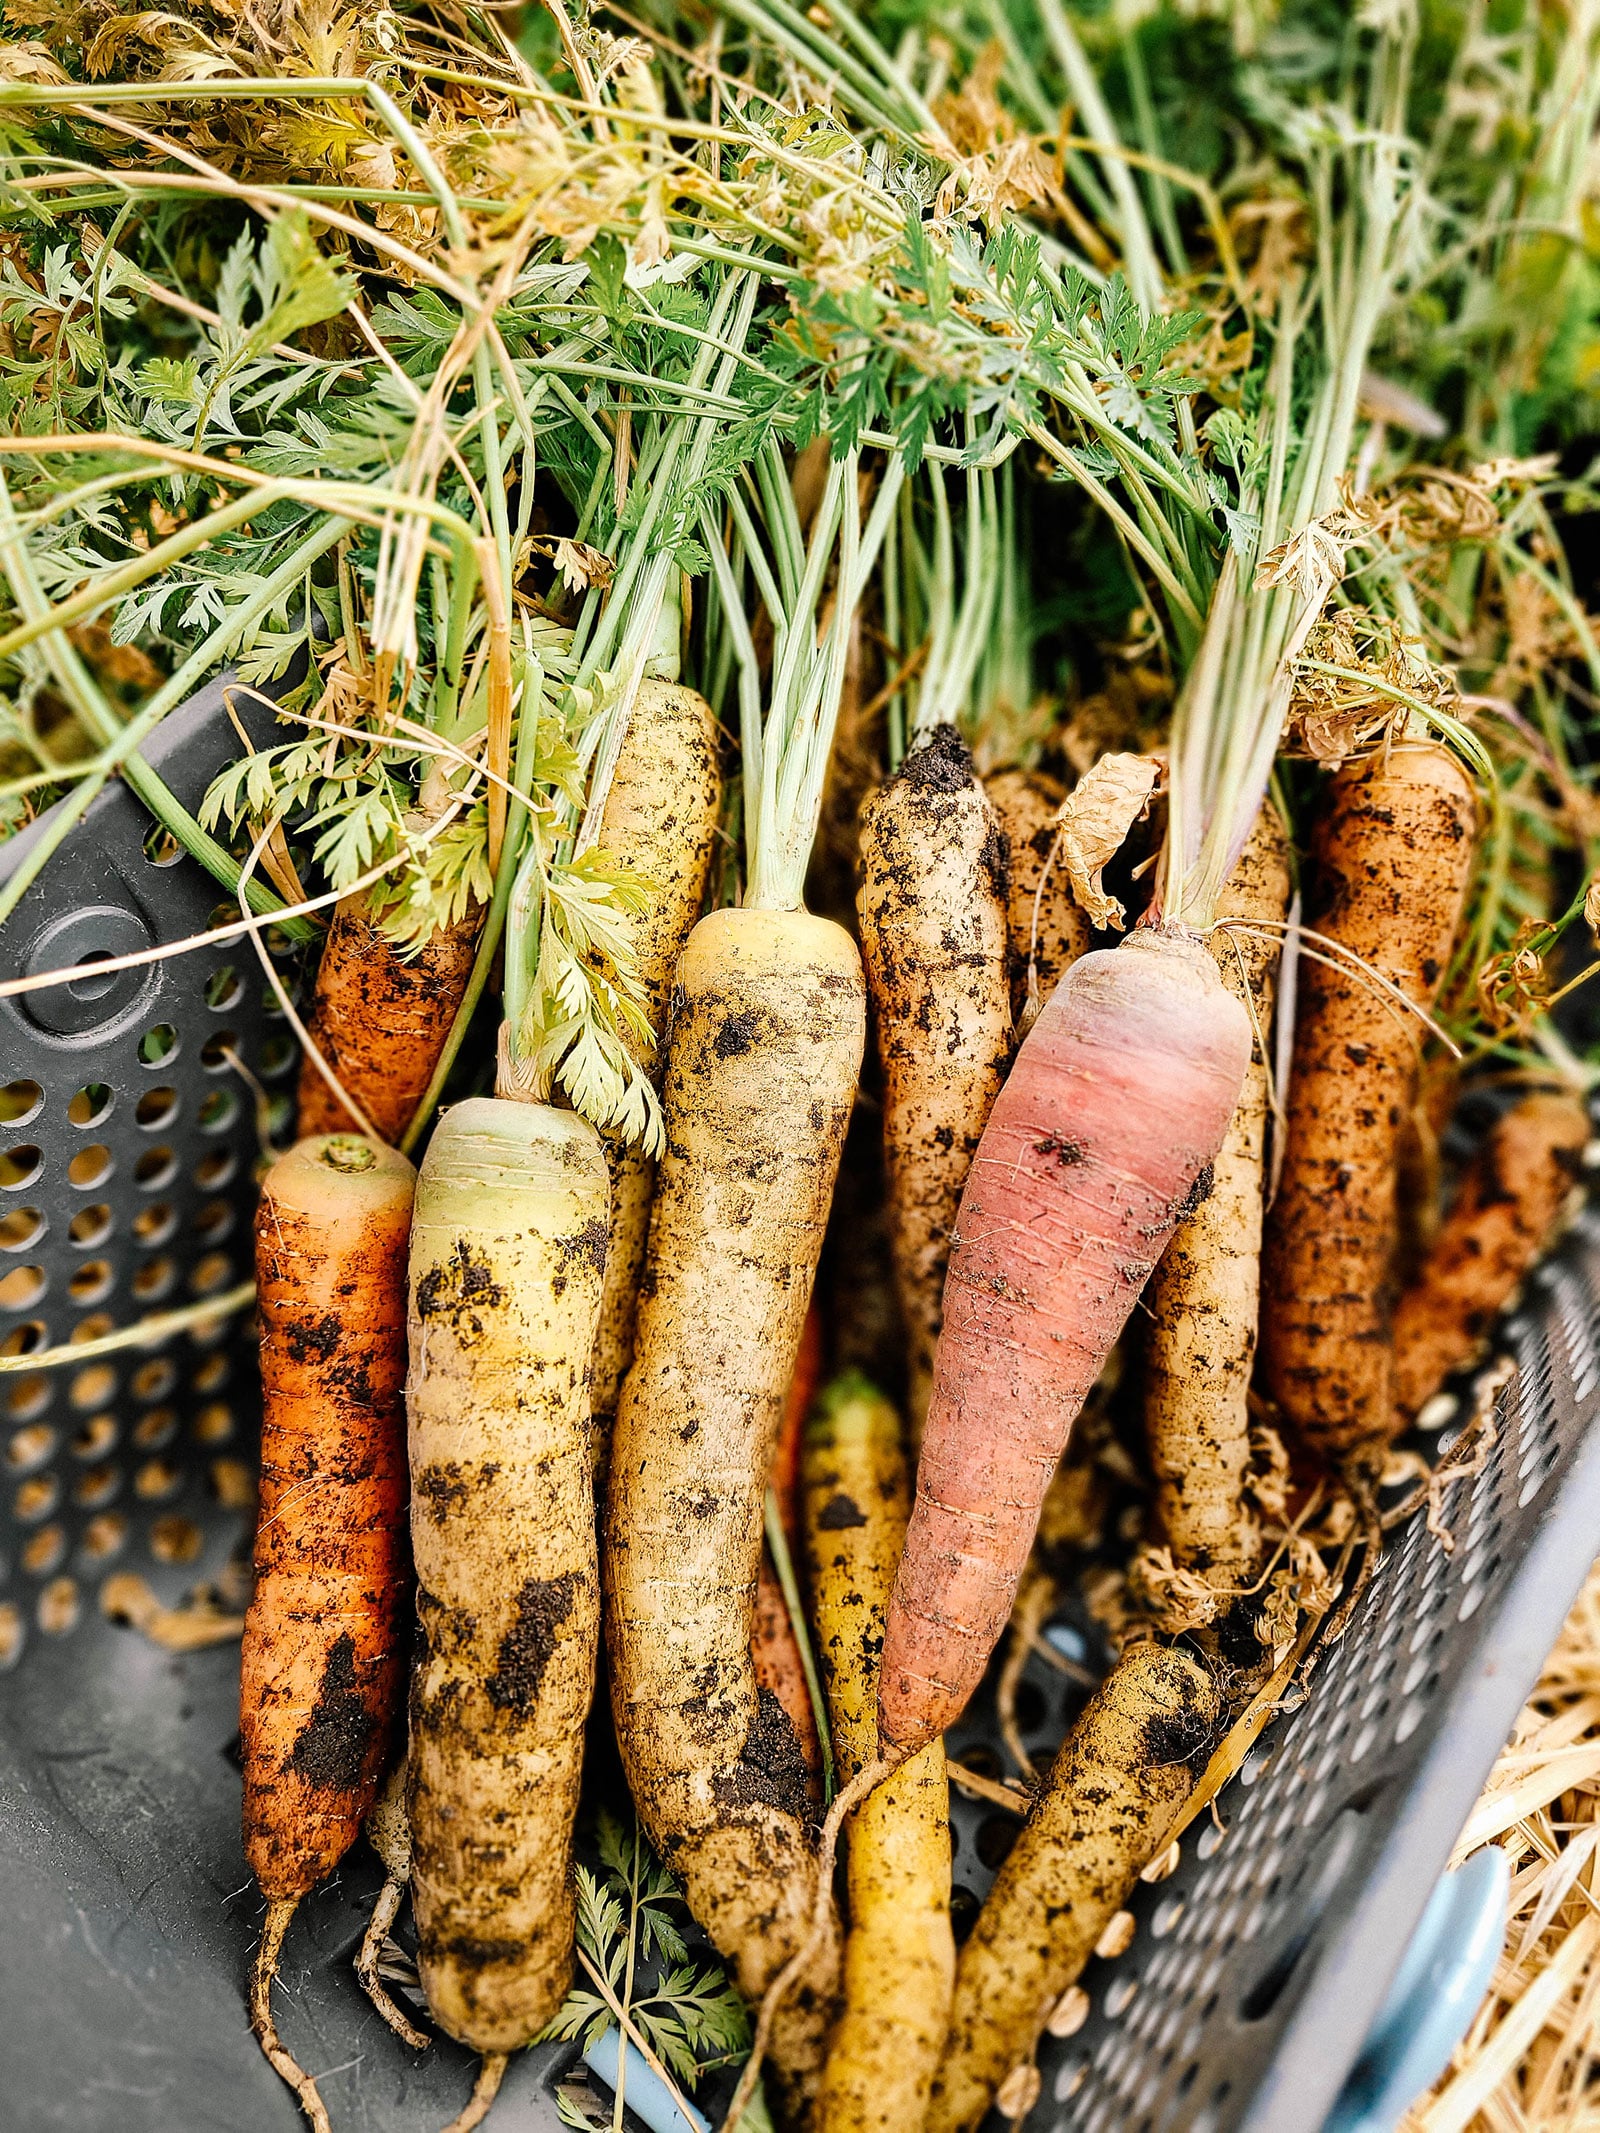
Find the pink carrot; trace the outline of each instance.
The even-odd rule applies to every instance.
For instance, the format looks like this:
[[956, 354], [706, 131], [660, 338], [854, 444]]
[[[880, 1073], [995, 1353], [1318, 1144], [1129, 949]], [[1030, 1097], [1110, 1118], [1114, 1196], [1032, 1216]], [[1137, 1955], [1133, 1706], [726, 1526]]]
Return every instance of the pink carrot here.
[[913, 1512], [889, 1610], [878, 1715], [885, 1754], [910, 1755], [956, 1720], [973, 1692], [1009, 1615], [1046, 1492], [1073, 1422], [1175, 1227], [1218, 1150], [1239, 1096], [1253, 1041], [1248, 1013], [1222, 986], [1213, 957], [1187, 934], [1151, 929], [1076, 962], [1044, 1005], [991, 1112], [962, 1197], [945, 1290], [944, 1316]]

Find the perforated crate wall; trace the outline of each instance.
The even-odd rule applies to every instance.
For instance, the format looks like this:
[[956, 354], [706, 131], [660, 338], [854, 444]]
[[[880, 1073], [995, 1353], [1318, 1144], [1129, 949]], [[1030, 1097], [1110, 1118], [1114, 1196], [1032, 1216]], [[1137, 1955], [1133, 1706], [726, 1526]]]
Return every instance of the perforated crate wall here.
[[[0, 1000], [0, 1354], [15, 1360], [45, 1347], [84, 1342], [145, 1315], [221, 1294], [250, 1275], [249, 1226], [260, 1137], [253, 1079], [281, 1118], [296, 1051], [249, 940], [243, 940]], [[0, 1376], [0, 1414], [6, 1424], [0, 1528], [0, 1665], [20, 1664], [32, 1643], [72, 1634], [108, 1573], [136, 1570], [169, 1599], [220, 1564], [252, 1502], [253, 1357], [245, 1320], [234, 1319], [150, 1354], [126, 1350], [72, 1367]], [[201, 933], [238, 910], [119, 782], [109, 785], [33, 883], [4, 927], [6, 976], [21, 976], [132, 954]], [[237, 744], [215, 688], [172, 716], [150, 758], [191, 807]], [[47, 825], [39, 822], [0, 849], [0, 881], [24, 866]]]
[[[1082, 2025], [1041, 2045], [1042, 2094], [1028, 2120], [1030, 2133], [1314, 2133], [1339, 2095], [1438, 1876], [1600, 1546], [1600, 1219], [1591, 1211], [1532, 1279], [1502, 1335], [1517, 1372], [1496, 1401], [1497, 1435], [1479, 1474], [1461, 1473], [1443, 1492], [1439, 1535], [1420, 1512], [1391, 1541], [1347, 1633], [1266, 1731], [1216, 1806], [1183, 1836], [1177, 1871], [1133, 1895], [1134, 1937], [1123, 1955], [1090, 1963], [1069, 2019]], [[1009, 1816], [955, 1795], [959, 1907], [974, 1911], [1016, 1829]], [[1035, 1658], [1025, 1676], [1023, 1745], [1042, 1754], [1054, 1746], [1084, 1696]], [[1000, 1772], [990, 1706], [951, 1738], [952, 1751]], [[1064, 1621], [1055, 1634], [1083, 1639], [1083, 1624]]]

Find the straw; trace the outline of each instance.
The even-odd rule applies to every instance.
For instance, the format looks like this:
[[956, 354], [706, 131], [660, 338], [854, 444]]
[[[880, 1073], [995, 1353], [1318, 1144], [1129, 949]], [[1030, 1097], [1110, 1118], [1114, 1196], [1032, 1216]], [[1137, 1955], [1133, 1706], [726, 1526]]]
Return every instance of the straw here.
[[1600, 2133], [1600, 1570], [1596, 1565], [1457, 1845], [1454, 1864], [1487, 1842], [1499, 1842], [1512, 1867], [1512, 1883], [1505, 1945], [1492, 1985], [1443, 2078], [1404, 2118], [1399, 2133]]

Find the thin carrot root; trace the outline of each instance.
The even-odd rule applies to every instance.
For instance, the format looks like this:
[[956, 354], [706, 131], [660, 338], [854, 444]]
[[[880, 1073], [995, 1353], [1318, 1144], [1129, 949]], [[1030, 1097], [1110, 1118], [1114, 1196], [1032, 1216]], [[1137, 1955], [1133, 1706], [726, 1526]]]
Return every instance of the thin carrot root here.
[[1456, 1199], [1415, 1278], [1399, 1298], [1394, 1317], [1394, 1415], [1397, 1428], [1411, 1420], [1448, 1374], [1471, 1360], [1512, 1291], [1540, 1255], [1570, 1199], [1592, 1129], [1583, 1103], [1574, 1096], [1540, 1092], [1527, 1096], [1497, 1121], [1469, 1165]]
[[963, 1184], [1011, 1053], [1004, 842], [964, 743], [949, 725], [909, 753], [899, 772], [871, 797], [861, 812], [860, 928], [885, 1085], [884, 1136], [893, 1260], [908, 1340], [909, 1411], [914, 1438], [919, 1436], [930, 1393], [951, 1237]]
[[[666, 1129], [633, 1362], [619, 1404], [610, 1468], [603, 1554], [614, 1722], [632, 1792], [647, 1832], [752, 2005], [808, 1937], [814, 1876], [810, 1800], [780, 1774], [803, 1769], [791, 1726], [774, 1696], [760, 1694], [751, 1663], [752, 1614], [774, 1444], [794, 1368], [864, 1040], [865, 994], [858, 952], [841, 928], [804, 913], [749, 909], [718, 911], [697, 925], [681, 960], [664, 1096]], [[792, 2117], [800, 2118], [818, 2077], [833, 1997], [837, 1952], [825, 1940], [774, 2031], [773, 2058]]]
[[1014, 768], [986, 778], [985, 790], [1009, 844], [1008, 926], [1013, 1018], [1019, 1035], [1025, 1034], [1068, 967], [1088, 950], [1092, 936], [1088, 918], [1072, 896], [1068, 873], [1055, 854], [1059, 787], [1054, 797], [1036, 775]]
[[471, 2096], [462, 2111], [443, 2129], [443, 2133], [470, 2133], [487, 2117], [498, 2094], [509, 2062], [509, 2055], [502, 2051], [483, 2054]]
[[[844, 2002], [832, 2035], [817, 2113], [821, 2133], [918, 2133], [948, 2022], [955, 1955], [950, 1916], [951, 1859], [946, 1768], [942, 1743], [934, 1742], [892, 1772], [853, 1816], [848, 1847], [849, 1930], [844, 1953]], [[876, 1756], [876, 1668], [889, 1592], [904, 1533], [910, 1495], [898, 1414], [866, 1381], [851, 1373], [833, 1382], [807, 1432], [805, 1448], [805, 1527], [819, 1651], [839, 1769], [851, 1776]]]
[[384, 1944], [409, 1883], [412, 1866], [412, 1844], [405, 1799], [408, 1759], [403, 1755], [391, 1770], [367, 1818], [364, 1833], [385, 1867], [386, 1878], [375, 1903], [354, 1967], [368, 1997], [390, 2028], [415, 2050], [427, 2049], [432, 2040], [409, 2020], [383, 1985], [378, 1968]]
[[[1251, 1458], [1249, 1396], [1258, 1321], [1268, 1074], [1260, 1043], [1270, 1040], [1278, 948], [1277, 934], [1264, 929], [1214, 934], [1211, 944], [1224, 985], [1242, 1004], [1251, 1003], [1259, 1038], [1234, 1115], [1212, 1167], [1209, 1190], [1179, 1224], [1150, 1286], [1145, 1413], [1161, 1534], [1176, 1566], [1221, 1592], [1249, 1585], [1257, 1570], [1261, 1534], [1242, 1492]], [[1274, 805], [1265, 805], [1220, 903], [1223, 919], [1281, 922], [1289, 896], [1288, 839]], [[1196, 1626], [1188, 1621], [1163, 1624], [1173, 1630]]]
[[295, 2094], [315, 2133], [331, 2133], [329, 2118], [314, 2080], [284, 2048], [278, 2036], [271, 2010], [271, 1989], [275, 1981], [284, 1937], [298, 1906], [299, 1897], [270, 1899], [253, 1968], [249, 2004], [250, 2025], [268, 2062]]
[[1159, 1854], [1204, 1762], [1220, 1712], [1216, 1692], [1207, 1671], [1182, 1652], [1144, 1643], [1127, 1650], [1084, 1710], [1055, 1759], [1047, 1786], [1001, 1869], [959, 1958], [947, 2050], [926, 2119], [928, 2133], [967, 2133], [979, 2124], [1007, 2075], [1031, 2059], [1046, 2018], [1077, 1977], [1143, 1868]]
[[409, 959], [369, 916], [365, 899], [357, 895], [338, 904], [318, 969], [308, 1033], [340, 1087], [332, 1086], [308, 1052], [300, 1068], [298, 1134], [346, 1132], [362, 1125], [338, 1092], [344, 1090], [385, 1142], [398, 1143], [431, 1080], [470, 976], [482, 914], [476, 910], [437, 933]]
[[379, 1974], [381, 1951], [396, 1917], [405, 1892], [405, 1882], [386, 1879], [377, 1896], [353, 1966], [367, 1996], [384, 2021], [399, 2038], [414, 2050], [427, 2050], [433, 2041], [409, 2020], [389, 1993]]
[[[1416, 1019], [1359, 974], [1302, 959], [1282, 1182], [1266, 1230], [1260, 1344], [1267, 1389], [1305, 1443], [1335, 1465], [1372, 1472], [1380, 1464], [1393, 1413], [1391, 1320], [1398, 1235], [1397, 1160], [1403, 1122], [1414, 1101], [1419, 1046]], [[1471, 781], [1455, 757], [1436, 743], [1401, 742], [1377, 759], [1346, 767], [1332, 777], [1312, 841], [1313, 885], [1307, 924], [1355, 953], [1420, 1008], [1430, 1005], [1454, 945], [1471, 871], [1476, 803]]]
[[882, 1743], [909, 1754], [946, 1729], [964, 1709], [1007, 1622], [1046, 1494], [1071, 1428], [1233, 1114], [1251, 1053], [1250, 1017], [1223, 987], [1211, 955], [1190, 937], [1149, 929], [1076, 962], [1042, 1010], [993, 1109], [962, 1200], [916, 1498], [886, 1627], [880, 1705]]

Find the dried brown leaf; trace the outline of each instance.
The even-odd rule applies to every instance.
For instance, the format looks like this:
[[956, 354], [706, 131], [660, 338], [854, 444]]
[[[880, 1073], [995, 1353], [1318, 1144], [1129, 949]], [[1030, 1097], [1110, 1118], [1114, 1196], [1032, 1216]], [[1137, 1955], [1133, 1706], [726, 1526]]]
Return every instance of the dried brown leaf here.
[[1145, 813], [1165, 766], [1161, 756], [1125, 753], [1104, 756], [1088, 770], [1062, 804], [1058, 814], [1058, 861], [1066, 871], [1074, 898], [1096, 927], [1123, 930], [1126, 914], [1123, 904], [1104, 890], [1101, 871], [1117, 855], [1135, 822]]

